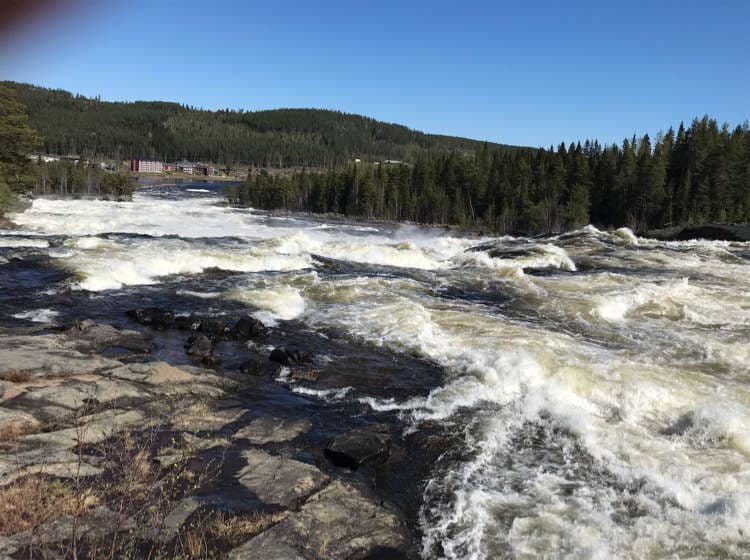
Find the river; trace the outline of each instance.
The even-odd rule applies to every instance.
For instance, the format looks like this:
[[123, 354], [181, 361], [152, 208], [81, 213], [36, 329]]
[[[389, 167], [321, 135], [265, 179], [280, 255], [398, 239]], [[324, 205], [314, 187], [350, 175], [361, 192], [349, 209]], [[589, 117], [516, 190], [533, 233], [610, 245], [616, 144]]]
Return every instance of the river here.
[[[325, 406], [351, 402], [377, 415], [397, 415], [407, 435], [437, 425], [451, 436], [452, 446], [435, 460], [417, 485], [418, 503], [414, 511], [423, 558], [567, 558], [750, 557], [750, 244], [712, 241], [663, 242], [635, 237], [628, 229], [606, 232], [590, 227], [551, 238], [477, 237], [434, 228], [340, 222], [225, 207], [214, 185], [144, 186], [130, 202], [37, 199], [26, 212], [10, 216], [22, 229], [0, 233], [0, 324], [19, 325], [65, 319], [123, 298], [149, 300], [151, 293], [191, 299], [215, 310], [248, 308], [268, 326], [300, 325], [325, 341], [334, 337], [401, 361], [376, 383], [348, 386], [344, 374], [332, 384], [296, 389]], [[440, 375], [414, 374], [421, 366]]]

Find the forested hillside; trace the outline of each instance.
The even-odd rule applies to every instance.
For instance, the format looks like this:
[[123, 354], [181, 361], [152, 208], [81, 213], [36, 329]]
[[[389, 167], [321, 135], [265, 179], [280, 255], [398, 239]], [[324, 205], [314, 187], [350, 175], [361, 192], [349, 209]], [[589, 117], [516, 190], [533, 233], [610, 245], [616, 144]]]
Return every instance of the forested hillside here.
[[412, 160], [425, 151], [459, 151], [470, 153], [482, 148], [482, 142], [460, 138], [426, 134], [399, 125], [380, 122], [370, 118], [333, 111], [310, 109], [284, 109], [252, 112], [223, 110], [213, 112], [167, 102], [110, 102], [87, 98], [61, 90], [54, 90], [12, 82], [0, 82], [16, 91], [18, 100], [26, 107], [31, 125], [44, 139], [43, 149], [48, 153], [83, 155], [90, 158], [179, 160], [209, 161], [219, 164], [250, 164], [260, 167], [334, 167], [351, 161], [356, 157], [369, 160]]
[[591, 223], [601, 226], [628, 226], [637, 231], [669, 225], [695, 224], [710, 221], [750, 221], [750, 131], [746, 123], [731, 130], [706, 117], [651, 139], [648, 135], [623, 141], [622, 145], [602, 146], [595, 142], [578, 143], [547, 150], [498, 150], [487, 147], [470, 156], [456, 154], [421, 154], [412, 165], [386, 166], [354, 165], [324, 174], [304, 172], [285, 177], [261, 174], [249, 178], [247, 184], [230, 192], [231, 202], [268, 209], [286, 209], [317, 212], [336, 212], [354, 216], [480, 227], [499, 232], [540, 233], [558, 232]]

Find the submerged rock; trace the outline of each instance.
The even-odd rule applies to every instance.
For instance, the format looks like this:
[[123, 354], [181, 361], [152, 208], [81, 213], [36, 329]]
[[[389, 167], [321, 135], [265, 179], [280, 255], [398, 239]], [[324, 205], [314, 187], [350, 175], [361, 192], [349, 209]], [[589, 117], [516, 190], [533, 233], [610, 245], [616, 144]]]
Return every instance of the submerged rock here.
[[390, 455], [391, 439], [387, 426], [379, 425], [377, 426], [355, 429], [338, 436], [325, 448], [325, 454], [331, 462], [338, 466], [355, 469], [367, 461], [384, 460]]
[[267, 369], [265, 364], [259, 360], [251, 358], [247, 360], [240, 365], [240, 372], [247, 375], [263, 375]]
[[196, 334], [189, 338], [186, 345], [186, 351], [188, 355], [200, 360], [205, 364], [212, 365], [220, 363], [220, 358], [214, 354], [214, 348], [212, 340], [207, 336], [203, 334]]

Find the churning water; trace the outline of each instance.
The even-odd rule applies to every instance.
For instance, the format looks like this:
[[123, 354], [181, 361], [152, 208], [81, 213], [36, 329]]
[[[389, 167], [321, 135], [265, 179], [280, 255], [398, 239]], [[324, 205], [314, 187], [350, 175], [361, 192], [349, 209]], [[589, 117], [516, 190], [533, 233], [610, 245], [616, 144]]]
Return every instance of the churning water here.
[[[548, 239], [470, 237], [436, 229], [368, 225], [286, 217], [224, 207], [213, 192], [172, 188], [142, 188], [131, 203], [37, 199], [29, 210], [12, 218], [24, 229], [0, 235], [0, 275], [4, 263], [43, 254], [75, 278], [73, 289], [95, 292], [160, 283], [181, 274], [186, 277], [183, 289], [196, 297], [245, 303], [267, 324], [295, 319], [322, 333], [334, 330], [360, 342], [418, 358], [443, 369], [445, 381], [426, 395], [387, 399], [347, 389], [319, 391], [319, 398], [356, 400], [378, 411], [399, 411], [410, 431], [438, 422], [455, 436], [456, 446], [441, 456], [425, 484], [419, 520], [424, 558], [569, 558], [750, 557], [750, 244], [722, 242], [660, 242], [635, 237], [628, 229], [609, 233], [590, 227]], [[56, 309], [16, 309], [15, 317], [43, 321], [55, 317]], [[209, 286], [202, 283], [200, 273], [213, 268], [239, 272]]]

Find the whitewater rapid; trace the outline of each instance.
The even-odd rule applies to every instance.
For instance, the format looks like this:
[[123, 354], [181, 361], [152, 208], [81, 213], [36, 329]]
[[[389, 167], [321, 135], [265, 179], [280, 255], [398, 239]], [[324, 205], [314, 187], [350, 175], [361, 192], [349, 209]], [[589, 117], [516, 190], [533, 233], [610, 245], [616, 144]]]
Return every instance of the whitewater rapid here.
[[[96, 292], [157, 284], [177, 275], [194, 278], [184, 290], [207, 299], [223, 298], [247, 304], [258, 318], [271, 325], [295, 320], [323, 333], [333, 329], [359, 341], [434, 363], [444, 370], [444, 383], [424, 397], [380, 398], [343, 388], [324, 391], [294, 388], [320, 398], [357, 400], [376, 410], [400, 411], [411, 431], [438, 420], [459, 436], [460, 446], [440, 458], [425, 486], [420, 518], [424, 558], [620, 558], [750, 556], [750, 244], [701, 241], [670, 243], [638, 238], [625, 228], [608, 234], [593, 227], [547, 239], [466, 236], [436, 229], [326, 222], [227, 208], [214, 193], [195, 189], [181, 196], [166, 196], [161, 189], [143, 189], [130, 202], [35, 200], [30, 210], [11, 217], [22, 229], [0, 235], [3, 259], [34, 251], [49, 256], [57, 266], [73, 274], [71, 289]], [[197, 275], [213, 269], [238, 272], [205, 292]], [[21, 310], [18, 316], [41, 321], [55, 316], [55, 309]]]

